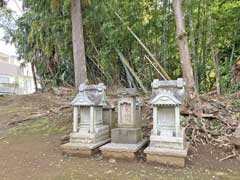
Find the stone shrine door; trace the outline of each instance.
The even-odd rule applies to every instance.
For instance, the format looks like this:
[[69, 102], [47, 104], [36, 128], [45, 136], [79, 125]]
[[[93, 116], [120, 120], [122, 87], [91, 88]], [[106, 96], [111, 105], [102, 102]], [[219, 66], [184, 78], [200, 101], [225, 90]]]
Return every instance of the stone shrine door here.
[[158, 134], [160, 133], [161, 136], [168, 136], [173, 137], [171, 136], [176, 136], [176, 132], [175, 115], [175, 107], [158, 107], [157, 120], [158, 120], [157, 124]]
[[133, 125], [132, 118], [131, 107], [131, 103], [123, 102], [125, 103], [121, 103], [120, 106], [120, 115], [121, 123], [122, 125], [131, 126]]
[[94, 116], [94, 121], [95, 119], [94, 124], [94, 125], [98, 126], [102, 126], [103, 125], [102, 112], [102, 108], [100, 107], [95, 107]]
[[79, 122], [80, 126], [80, 128], [90, 128], [90, 121], [89, 123], [90, 115], [90, 108], [88, 107], [81, 107], [79, 108], [80, 114], [80, 118], [78, 122]]

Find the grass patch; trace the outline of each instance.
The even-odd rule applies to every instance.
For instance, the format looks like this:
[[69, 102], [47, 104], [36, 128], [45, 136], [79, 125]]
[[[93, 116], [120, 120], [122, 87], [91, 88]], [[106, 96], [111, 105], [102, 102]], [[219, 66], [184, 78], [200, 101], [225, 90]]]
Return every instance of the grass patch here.
[[25, 135], [42, 134], [48, 135], [53, 134], [57, 134], [65, 132], [67, 129], [66, 127], [62, 126], [63, 127], [58, 127], [57, 124], [53, 123], [46, 117], [45, 118], [41, 118], [32, 120], [31, 121], [20, 124], [17, 126], [10, 129], [8, 133], [10, 135]]

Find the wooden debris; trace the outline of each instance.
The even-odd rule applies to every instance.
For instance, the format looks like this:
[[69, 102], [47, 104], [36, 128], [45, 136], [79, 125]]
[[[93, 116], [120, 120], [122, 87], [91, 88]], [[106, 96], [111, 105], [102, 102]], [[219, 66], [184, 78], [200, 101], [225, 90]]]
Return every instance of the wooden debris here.
[[0, 140], [2, 140], [6, 138], [7, 137], [0, 137]]
[[64, 135], [66, 136], [62, 136], [61, 139], [61, 144], [65, 144], [65, 143], [69, 142], [70, 138], [70, 135]]
[[240, 146], [240, 137], [230, 136], [229, 138], [228, 136], [229, 142], [229, 143], [235, 145], [236, 146]]
[[50, 111], [56, 114], [57, 114], [64, 109], [72, 108], [71, 107], [71, 105], [64, 105], [58, 108], [51, 108]]
[[227, 156], [228, 157], [223, 158], [219, 160], [221, 162], [225, 160], [227, 160], [231, 158], [233, 158], [237, 156], [236, 150], [235, 146], [232, 151], [232, 154]]

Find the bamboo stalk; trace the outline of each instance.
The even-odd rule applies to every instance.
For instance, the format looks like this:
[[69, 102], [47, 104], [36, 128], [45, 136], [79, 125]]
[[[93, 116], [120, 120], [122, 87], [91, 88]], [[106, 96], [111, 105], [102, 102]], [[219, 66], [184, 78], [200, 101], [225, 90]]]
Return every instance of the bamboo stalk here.
[[[128, 30], [140, 44], [145, 50], [154, 61], [157, 65], [164, 76], [165, 78], [163, 79], [169, 80], [171, 79], [167, 72], [165, 70], [161, 65], [156, 59], [152, 53], [150, 51], [140, 39], [132, 30], [128, 25], [127, 28]], [[125, 26], [125, 23], [121, 17], [117, 12], [114, 12], [116, 16], [120, 19], [120, 20]]]
[[128, 62], [124, 56], [120, 51], [121, 50], [119, 50], [115, 48], [115, 50], [120, 58], [121, 61], [123, 65], [127, 67], [130, 72], [136, 80], [146, 95], [148, 92], [147, 90], [140, 79], [135, 72], [131, 67]]
[[103, 70], [103, 69], [98, 63], [97, 65], [97, 61], [96, 63], [90, 56], [86, 56], [90, 59], [89, 60], [93, 61], [92, 62], [97, 68], [105, 77], [108, 81], [109, 79], [109, 78], [105, 73]]
[[164, 80], [167, 80], [158, 69], [147, 55], [145, 55], [145, 57], [150, 63], [159, 74]]

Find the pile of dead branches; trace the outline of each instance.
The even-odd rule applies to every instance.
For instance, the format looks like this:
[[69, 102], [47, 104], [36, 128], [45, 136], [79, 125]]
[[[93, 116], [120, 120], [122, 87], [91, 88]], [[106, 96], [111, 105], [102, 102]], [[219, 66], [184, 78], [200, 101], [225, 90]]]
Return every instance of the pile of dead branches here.
[[239, 155], [237, 149], [240, 145], [240, 135], [237, 130], [239, 126], [240, 118], [240, 106], [237, 105], [236, 101], [240, 96], [240, 92], [235, 94], [222, 98], [211, 96], [202, 96], [200, 97], [204, 115], [203, 113], [202, 117], [185, 116], [184, 126], [186, 127], [186, 134], [188, 139], [195, 148], [200, 145], [211, 144], [220, 148], [221, 148], [227, 152], [232, 151], [232, 154], [221, 160], [224, 160], [230, 158], [235, 157]]

